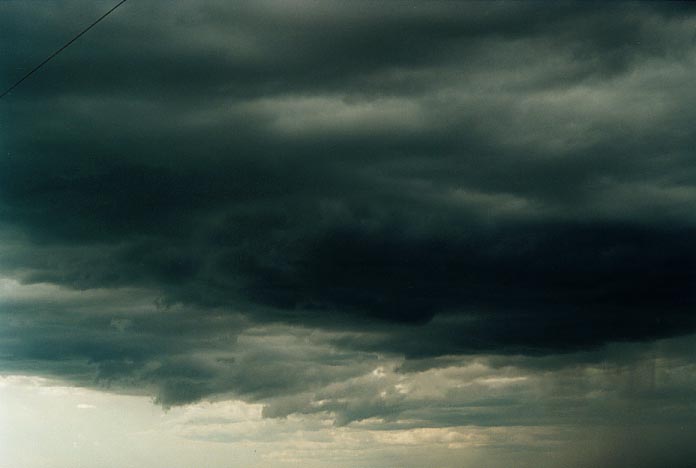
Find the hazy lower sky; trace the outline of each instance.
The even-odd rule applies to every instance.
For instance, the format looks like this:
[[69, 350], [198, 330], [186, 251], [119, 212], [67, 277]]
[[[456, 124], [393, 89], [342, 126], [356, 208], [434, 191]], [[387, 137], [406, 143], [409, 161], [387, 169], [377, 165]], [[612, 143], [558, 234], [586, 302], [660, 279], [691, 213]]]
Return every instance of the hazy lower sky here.
[[[696, 461], [696, 132], [696, 10], [688, 3], [357, 1], [190, 1], [130, 0], [0, 101], [0, 468], [235, 467], [688, 468]], [[0, 1], [0, 88], [5, 89], [117, 2], [113, 1]]]

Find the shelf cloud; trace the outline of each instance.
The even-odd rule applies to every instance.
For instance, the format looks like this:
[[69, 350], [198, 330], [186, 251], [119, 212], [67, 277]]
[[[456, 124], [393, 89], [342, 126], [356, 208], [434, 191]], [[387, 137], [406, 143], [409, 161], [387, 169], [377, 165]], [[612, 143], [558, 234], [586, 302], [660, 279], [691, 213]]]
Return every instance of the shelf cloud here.
[[[693, 337], [696, 330], [696, 166], [693, 159], [696, 92], [696, 15], [688, 4], [377, 2], [130, 2], [0, 101], [0, 372], [53, 379], [106, 392], [149, 396], [164, 408], [232, 400], [261, 405], [260, 420], [301, 419], [308, 427], [327, 417], [338, 431], [407, 431], [421, 443], [445, 428], [480, 427], [481, 446], [523, 447], [526, 443], [492, 435], [491, 428], [570, 427], [590, 437], [592, 426], [611, 432], [618, 454], [641, 436], [648, 440], [634, 467], [665, 466], [660, 440], [674, 441], [670, 466], [684, 466], [694, 450], [674, 436], [678, 427], [693, 428]], [[0, 4], [1, 84], [5, 88], [73, 32], [76, 23], [98, 14], [105, 6], [69, 0], [57, 4], [11, 1]], [[516, 466], [615, 466], [610, 449], [582, 455], [572, 437], [558, 444], [558, 464], [538, 465], [538, 448], [530, 442]], [[205, 440], [238, 440], [220, 420], [220, 432], [191, 429]], [[647, 426], [638, 438], [619, 429]], [[452, 444], [464, 443], [462, 433], [452, 434]], [[502, 457], [489, 466], [511, 466]], [[551, 436], [528, 433], [537, 442]]]

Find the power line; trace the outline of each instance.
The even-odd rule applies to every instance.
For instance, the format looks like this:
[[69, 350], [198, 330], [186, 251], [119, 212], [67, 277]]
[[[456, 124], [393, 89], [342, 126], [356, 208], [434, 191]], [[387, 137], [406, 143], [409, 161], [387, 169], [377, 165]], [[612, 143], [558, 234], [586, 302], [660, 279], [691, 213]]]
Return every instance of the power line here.
[[6, 90], [0, 95], [0, 100], [47, 63], [68, 47], [95, 26], [109, 15], [128, 0], [122, 0], [96, 20], [65, 44], [49, 56]]

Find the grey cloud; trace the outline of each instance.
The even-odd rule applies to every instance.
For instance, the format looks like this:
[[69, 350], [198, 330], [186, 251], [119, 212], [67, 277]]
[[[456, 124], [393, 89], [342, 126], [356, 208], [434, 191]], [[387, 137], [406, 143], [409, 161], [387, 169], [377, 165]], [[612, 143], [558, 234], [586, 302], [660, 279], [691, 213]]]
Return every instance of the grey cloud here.
[[[2, 299], [2, 370], [57, 376], [73, 382], [153, 395], [164, 407], [228, 395], [265, 403], [267, 416], [332, 414], [340, 425], [383, 417], [383, 425], [554, 424], [571, 419], [590, 425], [619, 414], [622, 402], [656, 418], [660, 401], [683, 410], [694, 371], [684, 361], [692, 354], [682, 342], [695, 331], [695, 284], [693, 131], [694, 11], [685, 5], [407, 2], [131, 2], [0, 102], [0, 274], [30, 296]], [[0, 4], [0, 60], [6, 84], [72, 33], [73, 25], [101, 10], [101, 4], [14, 2]], [[446, 370], [480, 357], [496, 377], [528, 377], [518, 392], [489, 390], [479, 381], [462, 394]], [[670, 384], [639, 395], [621, 394], [632, 378], [611, 376], [648, 363], [644, 349], [657, 350]], [[451, 392], [418, 399], [383, 386], [436, 375]], [[394, 364], [384, 382], [369, 373], [386, 362]], [[550, 402], [544, 409], [528, 405], [535, 397]], [[664, 417], [681, 422], [676, 409]], [[57, 299], [45, 300], [46, 287]]]
[[[475, 354], [429, 358], [436, 362], [405, 361], [399, 353], [383, 354], [357, 351], [362, 346], [346, 345], [341, 336], [365, 332], [328, 332], [280, 325], [259, 327], [228, 311], [175, 306], [161, 308], [143, 291], [128, 290], [131, 300], [116, 289], [77, 291], [46, 285], [3, 286], [3, 291], [13, 291], [0, 305], [3, 322], [1, 354], [4, 372], [20, 371], [61, 378], [71, 383], [121, 392], [152, 395], [164, 407], [206, 399], [239, 398], [264, 405], [263, 415], [268, 418], [310, 418], [303, 430], [326, 430], [326, 424], [311, 429], [311, 419], [330, 420], [335, 426], [374, 431], [473, 427], [524, 432], [529, 427], [568, 427], [550, 442], [542, 435], [530, 437], [528, 446], [515, 449], [523, 460], [536, 460], [534, 445], [556, 447], [557, 456], [568, 457], [568, 466], [610, 466], [617, 455], [611, 448], [617, 448], [649, 467], [660, 458], [659, 440], [672, 440], [674, 463], [688, 459], [689, 446], [670, 438], [676, 427], [692, 427], [694, 390], [693, 335], [652, 342], [615, 344], [591, 351], [536, 356]], [[230, 441], [225, 421], [216, 421], [204, 440]], [[486, 443], [510, 450], [509, 436], [498, 435], [499, 440]], [[627, 449], [635, 440], [645, 440], [641, 457]], [[578, 440], [592, 441], [593, 452], [589, 454], [576, 445]], [[270, 442], [281, 436], [268, 434]]]
[[[441, 314], [490, 315], [470, 329], [490, 348], [547, 350], [599, 345], [611, 340], [648, 339], [692, 330], [693, 251], [688, 241], [693, 225], [687, 210], [694, 197], [687, 149], [693, 143], [677, 116], [688, 122], [690, 92], [681, 86], [693, 64], [690, 11], [668, 12], [649, 5], [598, 10], [577, 5], [431, 4], [404, 10], [388, 3], [348, 9], [339, 5], [241, 3], [234, 6], [214, 2], [201, 6], [186, 3], [163, 11], [161, 22], [145, 24], [140, 17], [157, 6], [136, 5], [90, 37], [92, 48], [81, 42], [40, 76], [70, 78], [63, 87], [46, 87], [40, 78], [11, 96], [3, 110], [7, 136], [0, 191], [4, 227], [21, 234], [25, 247], [10, 255], [7, 270], [27, 282], [51, 282], [79, 288], [141, 286], [162, 292], [164, 302], [244, 309], [251, 321], [287, 320], [323, 326], [341, 316], [372, 319], [423, 324]], [[441, 338], [412, 351], [398, 347], [399, 333], [385, 347], [418, 355], [457, 352], [478, 347], [439, 333], [436, 323], [428, 328]], [[20, 23], [36, 17], [56, 23], [65, 18], [46, 15], [46, 8], [7, 3], [4, 7]], [[212, 99], [208, 79], [229, 77], [248, 80], [231, 95], [223, 85]], [[167, 88], [168, 81], [206, 98], [197, 100], [142, 90]], [[501, 322], [515, 316], [527, 326], [506, 331]], [[225, 66], [244, 51], [256, 58]], [[113, 69], [131, 78], [109, 82]], [[565, 330], [547, 344], [549, 328]], [[182, 48], [182, 39], [195, 32], [195, 41]], [[361, 80], [390, 92], [370, 90]], [[40, 248], [51, 260], [34, 258]], [[141, 39], [139, 49], [123, 45]], [[87, 62], [85, 73], [71, 73]], [[671, 86], [654, 86], [663, 77]], [[547, 80], [559, 73], [558, 86]], [[39, 112], [49, 102], [53, 112]]]

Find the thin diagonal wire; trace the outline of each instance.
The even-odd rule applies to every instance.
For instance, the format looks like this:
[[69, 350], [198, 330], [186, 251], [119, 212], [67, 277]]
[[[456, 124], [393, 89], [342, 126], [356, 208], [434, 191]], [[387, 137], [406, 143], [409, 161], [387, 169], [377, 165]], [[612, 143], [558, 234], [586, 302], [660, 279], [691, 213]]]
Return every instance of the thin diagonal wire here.
[[8, 94], [33, 74], [77, 40], [95, 26], [109, 15], [128, 0], [122, 0], [109, 10], [61, 47], [49, 56], [6, 90], [0, 95], [0, 99], [1, 99]]

